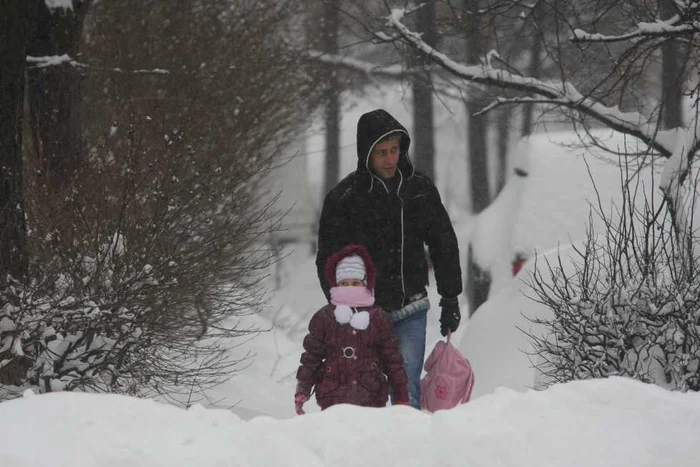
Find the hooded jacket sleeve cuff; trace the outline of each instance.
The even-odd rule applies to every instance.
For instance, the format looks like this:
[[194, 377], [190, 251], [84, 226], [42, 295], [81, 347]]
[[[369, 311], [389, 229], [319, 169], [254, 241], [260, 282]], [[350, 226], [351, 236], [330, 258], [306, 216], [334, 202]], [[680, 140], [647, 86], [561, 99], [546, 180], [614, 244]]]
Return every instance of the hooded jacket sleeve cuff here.
[[459, 302], [458, 297], [451, 297], [453, 298], [447, 297], [441, 297], [441, 299], [439, 303], [440, 305], [441, 306], [445, 304], [449, 305], [454, 304], [458, 304]]
[[308, 399], [310, 396], [312, 385], [309, 384], [302, 381], [299, 381], [296, 388], [295, 393], [295, 397], [298, 395], [303, 394]]

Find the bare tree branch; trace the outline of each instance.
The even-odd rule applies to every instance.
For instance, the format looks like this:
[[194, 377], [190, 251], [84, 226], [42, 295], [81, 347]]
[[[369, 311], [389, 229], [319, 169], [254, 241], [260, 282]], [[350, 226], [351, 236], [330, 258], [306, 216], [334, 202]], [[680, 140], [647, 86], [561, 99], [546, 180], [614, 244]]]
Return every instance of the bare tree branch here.
[[636, 137], [665, 157], [670, 157], [673, 151], [673, 145], [659, 136], [658, 126], [637, 112], [621, 112], [618, 107], [610, 107], [583, 95], [569, 82], [563, 81], [559, 82], [542, 80], [518, 75], [483, 64], [479, 65], [465, 65], [458, 63], [425, 43], [418, 34], [410, 30], [401, 21], [403, 17], [403, 10], [394, 10], [387, 20], [389, 26], [396, 30], [405, 41], [428, 56], [432, 61], [458, 78], [482, 84], [534, 94], [551, 101], [555, 104], [572, 109], [594, 118], [614, 130]]
[[700, 32], [700, 21], [685, 22], [679, 15], [675, 15], [674, 17], [668, 20], [658, 20], [652, 23], [641, 22], [637, 24], [637, 29], [628, 33], [620, 35], [607, 35], [596, 33], [588, 33], [579, 29], [575, 29], [570, 39], [573, 43], [588, 42], [598, 42], [602, 43], [625, 42], [649, 38], [667, 38], [671, 37], [692, 35]]

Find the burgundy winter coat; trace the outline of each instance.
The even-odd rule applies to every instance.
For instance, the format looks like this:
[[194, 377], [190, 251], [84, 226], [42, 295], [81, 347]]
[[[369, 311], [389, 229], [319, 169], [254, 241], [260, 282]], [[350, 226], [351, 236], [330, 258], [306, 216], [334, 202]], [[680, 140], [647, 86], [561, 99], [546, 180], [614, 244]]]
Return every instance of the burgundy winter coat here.
[[379, 307], [359, 307], [357, 311], [368, 311], [370, 315], [370, 324], [366, 330], [356, 330], [348, 324], [341, 324], [336, 321], [334, 314], [334, 305], [330, 304], [320, 309], [312, 318], [309, 327], [309, 332], [303, 342], [304, 351], [301, 357], [301, 364], [297, 372], [297, 392], [309, 395], [314, 387], [318, 404], [323, 409], [335, 404], [345, 403], [373, 407], [384, 407], [388, 399], [389, 384], [393, 387], [396, 402], [408, 402], [407, 376], [389, 315]]
[[[390, 385], [393, 389], [395, 402], [408, 402], [407, 378], [403, 360], [389, 315], [378, 306], [357, 307], [355, 311], [368, 311], [370, 315], [369, 326], [363, 330], [354, 329], [350, 324], [341, 324], [336, 321], [334, 313], [335, 305], [328, 304], [315, 313], [309, 324], [309, 332], [303, 340], [304, 351], [301, 357], [301, 364], [297, 372], [297, 392], [309, 395], [314, 388], [318, 405], [323, 409], [335, 404], [345, 403], [373, 407], [386, 406]], [[351, 254], [359, 254], [364, 261], [367, 272], [367, 287], [373, 291], [376, 274], [371, 258], [363, 246], [351, 245], [333, 255], [328, 261], [326, 271], [328, 283], [335, 287], [335, 267], [342, 258]]]

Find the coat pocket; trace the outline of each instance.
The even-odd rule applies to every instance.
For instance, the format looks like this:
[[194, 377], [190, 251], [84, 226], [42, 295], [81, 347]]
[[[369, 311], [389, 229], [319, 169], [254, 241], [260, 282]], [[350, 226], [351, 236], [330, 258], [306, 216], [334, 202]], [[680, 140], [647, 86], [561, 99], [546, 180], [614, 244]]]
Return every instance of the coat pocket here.
[[379, 369], [376, 363], [372, 363], [369, 369], [361, 374], [359, 380], [359, 384], [370, 393], [376, 393], [385, 390], [387, 386], [387, 378]]

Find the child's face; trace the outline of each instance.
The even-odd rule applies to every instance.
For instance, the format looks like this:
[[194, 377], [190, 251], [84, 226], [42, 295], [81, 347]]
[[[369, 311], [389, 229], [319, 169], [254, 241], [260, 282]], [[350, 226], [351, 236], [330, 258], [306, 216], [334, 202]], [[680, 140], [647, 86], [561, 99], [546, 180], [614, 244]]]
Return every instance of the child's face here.
[[338, 286], [352, 286], [363, 287], [365, 286], [365, 282], [363, 280], [357, 279], [344, 279], [338, 282]]

